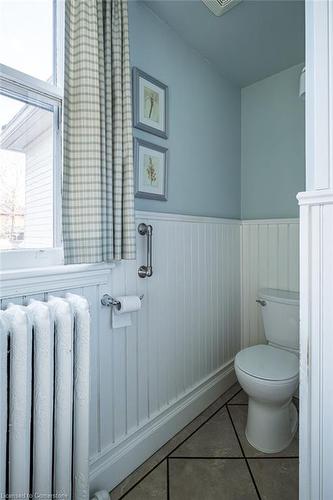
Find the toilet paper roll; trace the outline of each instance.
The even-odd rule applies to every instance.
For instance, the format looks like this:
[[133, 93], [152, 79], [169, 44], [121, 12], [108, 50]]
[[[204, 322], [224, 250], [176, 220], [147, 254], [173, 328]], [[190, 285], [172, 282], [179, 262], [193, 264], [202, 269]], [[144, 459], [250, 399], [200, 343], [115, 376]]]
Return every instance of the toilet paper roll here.
[[133, 312], [137, 311], [141, 309], [141, 301], [139, 297], [137, 296], [118, 296], [120, 297], [116, 297], [116, 299], [120, 304], [120, 308], [115, 308], [115, 312], [120, 315], [121, 314]]

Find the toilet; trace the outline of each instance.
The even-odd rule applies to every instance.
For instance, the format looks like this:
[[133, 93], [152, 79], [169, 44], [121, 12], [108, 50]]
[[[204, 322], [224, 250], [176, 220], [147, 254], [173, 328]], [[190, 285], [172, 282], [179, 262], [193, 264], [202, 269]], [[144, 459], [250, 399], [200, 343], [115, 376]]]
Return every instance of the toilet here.
[[246, 438], [253, 447], [265, 453], [277, 453], [288, 447], [296, 432], [298, 423], [298, 414], [292, 398], [298, 388], [299, 378], [299, 293], [282, 290], [264, 289], [259, 291], [257, 301], [261, 310], [267, 345], [257, 345], [243, 349], [235, 357], [235, 371], [240, 385], [249, 396], [246, 432]]

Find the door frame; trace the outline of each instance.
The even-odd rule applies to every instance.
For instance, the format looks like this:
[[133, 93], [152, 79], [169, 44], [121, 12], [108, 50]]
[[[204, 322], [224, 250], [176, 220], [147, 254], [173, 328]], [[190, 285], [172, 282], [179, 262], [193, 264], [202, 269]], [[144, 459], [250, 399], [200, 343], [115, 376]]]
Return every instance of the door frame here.
[[333, 498], [333, 434], [332, 430], [333, 414], [333, 401], [330, 384], [333, 379], [333, 189], [333, 0], [307, 0], [305, 4], [306, 12], [306, 191], [298, 195], [300, 210], [300, 463], [299, 496], [300, 500], [328, 500]]

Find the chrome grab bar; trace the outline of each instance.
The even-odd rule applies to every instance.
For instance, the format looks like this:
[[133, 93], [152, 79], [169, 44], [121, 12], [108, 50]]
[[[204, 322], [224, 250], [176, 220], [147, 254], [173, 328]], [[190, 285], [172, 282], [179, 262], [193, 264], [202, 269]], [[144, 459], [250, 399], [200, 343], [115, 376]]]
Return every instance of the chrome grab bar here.
[[153, 273], [152, 264], [152, 235], [153, 229], [151, 225], [148, 225], [144, 223], [140, 223], [138, 227], [138, 231], [140, 235], [145, 236], [143, 235], [147, 235], [147, 264], [139, 267], [138, 272], [139, 277], [142, 278], [151, 277]]
[[257, 299], [256, 298], [256, 302], [262, 306], [266, 306], [266, 302], [265, 300]]

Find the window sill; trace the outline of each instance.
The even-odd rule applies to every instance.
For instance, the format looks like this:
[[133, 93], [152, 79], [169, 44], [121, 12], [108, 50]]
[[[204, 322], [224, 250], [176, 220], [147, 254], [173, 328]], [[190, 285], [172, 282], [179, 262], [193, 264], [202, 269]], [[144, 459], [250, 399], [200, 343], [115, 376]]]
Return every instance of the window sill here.
[[46, 268], [46, 267], [63, 265], [64, 260], [63, 257], [63, 250], [60, 246], [55, 248], [35, 249], [27, 249], [21, 248], [13, 250], [2, 250], [0, 253], [0, 272], [14, 272], [22, 270], [41, 268]]
[[107, 283], [110, 271], [116, 264], [80, 264], [78, 265], [59, 265], [44, 267], [29, 268], [4, 271], [0, 273], [0, 299], [26, 296], [27, 295], [52, 292], [87, 286], [93, 286]]

